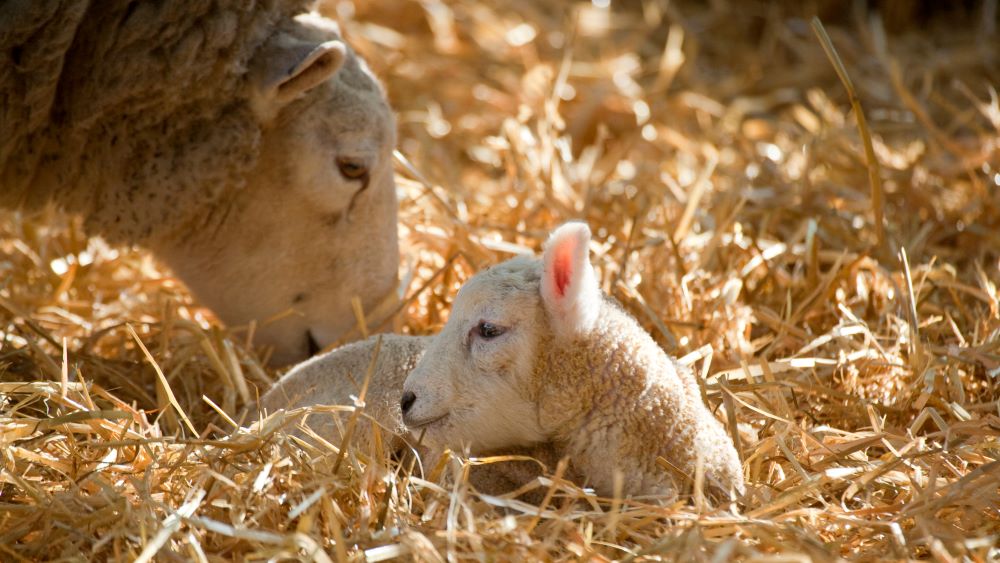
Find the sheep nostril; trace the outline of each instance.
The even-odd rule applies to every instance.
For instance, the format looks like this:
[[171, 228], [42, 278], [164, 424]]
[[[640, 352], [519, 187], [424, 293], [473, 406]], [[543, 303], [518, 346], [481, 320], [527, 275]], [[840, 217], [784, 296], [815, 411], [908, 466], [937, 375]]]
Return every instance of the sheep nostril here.
[[412, 406], [416, 399], [416, 394], [410, 391], [406, 391], [402, 396], [400, 404], [402, 412], [405, 415]]
[[307, 346], [307, 351], [308, 357], [312, 357], [322, 350], [322, 348], [316, 340], [310, 329], [306, 331]]

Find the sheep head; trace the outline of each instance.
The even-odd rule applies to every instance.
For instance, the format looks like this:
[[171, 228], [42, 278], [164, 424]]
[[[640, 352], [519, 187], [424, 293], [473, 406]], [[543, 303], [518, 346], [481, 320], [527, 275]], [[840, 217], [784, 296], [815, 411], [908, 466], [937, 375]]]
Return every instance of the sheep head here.
[[427, 443], [455, 448], [468, 446], [475, 451], [536, 443], [550, 438], [538, 412], [540, 388], [545, 383], [536, 371], [538, 356], [544, 346], [564, 346], [588, 334], [596, 322], [603, 298], [589, 260], [590, 230], [584, 223], [568, 223], [555, 231], [546, 245], [542, 259], [520, 256], [475, 275], [460, 289], [449, 318], [441, 333], [433, 338], [424, 357], [405, 381], [401, 405], [406, 425], [416, 433], [424, 431]]
[[341, 41], [334, 23], [315, 15], [301, 15], [280, 28], [257, 50], [247, 72], [247, 102], [261, 128], [257, 160], [233, 196], [213, 210], [209, 227], [188, 236], [173, 236], [150, 243], [205, 304], [230, 326], [257, 322], [255, 343], [273, 347], [272, 363], [285, 364], [297, 361], [334, 342], [357, 324], [350, 301], [357, 296], [367, 313], [394, 296], [398, 270], [397, 209], [392, 163], [395, 134], [394, 119], [377, 80], [358, 57]]

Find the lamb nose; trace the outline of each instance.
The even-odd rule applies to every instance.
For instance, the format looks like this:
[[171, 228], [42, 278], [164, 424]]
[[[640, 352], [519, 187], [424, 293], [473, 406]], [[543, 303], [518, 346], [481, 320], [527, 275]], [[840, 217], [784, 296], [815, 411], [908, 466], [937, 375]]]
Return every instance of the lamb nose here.
[[400, 404], [403, 415], [411, 408], [416, 399], [416, 394], [410, 391], [406, 391], [402, 396]]

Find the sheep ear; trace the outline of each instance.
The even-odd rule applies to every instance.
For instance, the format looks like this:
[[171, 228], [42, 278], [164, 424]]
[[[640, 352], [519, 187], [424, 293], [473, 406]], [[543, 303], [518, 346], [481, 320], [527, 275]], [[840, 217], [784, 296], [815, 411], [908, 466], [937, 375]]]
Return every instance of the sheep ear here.
[[254, 80], [258, 103], [266, 104], [272, 110], [283, 106], [330, 78], [341, 68], [347, 57], [347, 48], [341, 40], [332, 40], [320, 43], [306, 42], [288, 35], [282, 35], [271, 39], [254, 58]]
[[596, 322], [602, 297], [589, 257], [590, 228], [584, 223], [572, 222], [563, 225], [554, 231], [544, 247], [541, 287], [541, 296], [556, 335], [570, 337], [586, 333], [591, 330]]

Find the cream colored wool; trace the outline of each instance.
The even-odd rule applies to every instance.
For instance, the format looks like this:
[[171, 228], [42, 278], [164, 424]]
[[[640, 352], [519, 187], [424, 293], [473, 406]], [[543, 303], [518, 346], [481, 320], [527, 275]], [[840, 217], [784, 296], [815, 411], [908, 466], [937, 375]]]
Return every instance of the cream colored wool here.
[[[412, 432], [425, 432], [425, 442], [436, 447], [470, 447], [474, 451], [551, 443], [559, 454], [569, 456], [576, 470], [602, 495], [614, 494], [619, 471], [622, 494], [674, 495], [687, 490], [702, 468], [705, 484], [714, 492], [742, 491], [744, 487], [740, 460], [729, 435], [704, 404], [692, 372], [679, 368], [639, 324], [598, 289], [588, 257], [590, 233], [585, 224], [569, 223], [554, 232], [541, 259], [520, 256], [475, 275], [460, 289], [447, 323], [404, 383], [404, 421]], [[680, 471], [667, 471], [656, 462], [661, 456]]]
[[[319, 405], [354, 405], [354, 397], [360, 397], [361, 388], [370, 365], [378, 337], [382, 341], [364, 402], [364, 412], [385, 430], [383, 436], [390, 437], [394, 432], [400, 436], [409, 436], [401, 417], [399, 405], [403, 382], [424, 352], [430, 338], [385, 334], [347, 345], [299, 364], [283, 376], [259, 401], [260, 408], [266, 415], [282, 409], [288, 410]], [[338, 443], [342, 436], [334, 420], [335, 414], [325, 413], [311, 413], [304, 422], [312, 430], [329, 441]], [[372, 447], [373, 423], [364, 422], [358, 427], [357, 442], [364, 449]], [[290, 432], [302, 438], [307, 437], [297, 424]], [[405, 445], [399, 440], [394, 443], [393, 450]]]
[[398, 266], [395, 186], [391, 167], [396, 125], [381, 88], [366, 66], [340, 39], [335, 23], [307, 12], [306, 0], [188, 0], [176, 2], [9, 0], [0, 6], [0, 206], [33, 209], [51, 202], [84, 217], [88, 231], [116, 242], [145, 244], [170, 265], [199, 299], [230, 326], [258, 321], [257, 342], [274, 346], [277, 364], [305, 359], [312, 343], [323, 346], [336, 340], [354, 323], [350, 299], [357, 295], [369, 311], [394, 291]]

